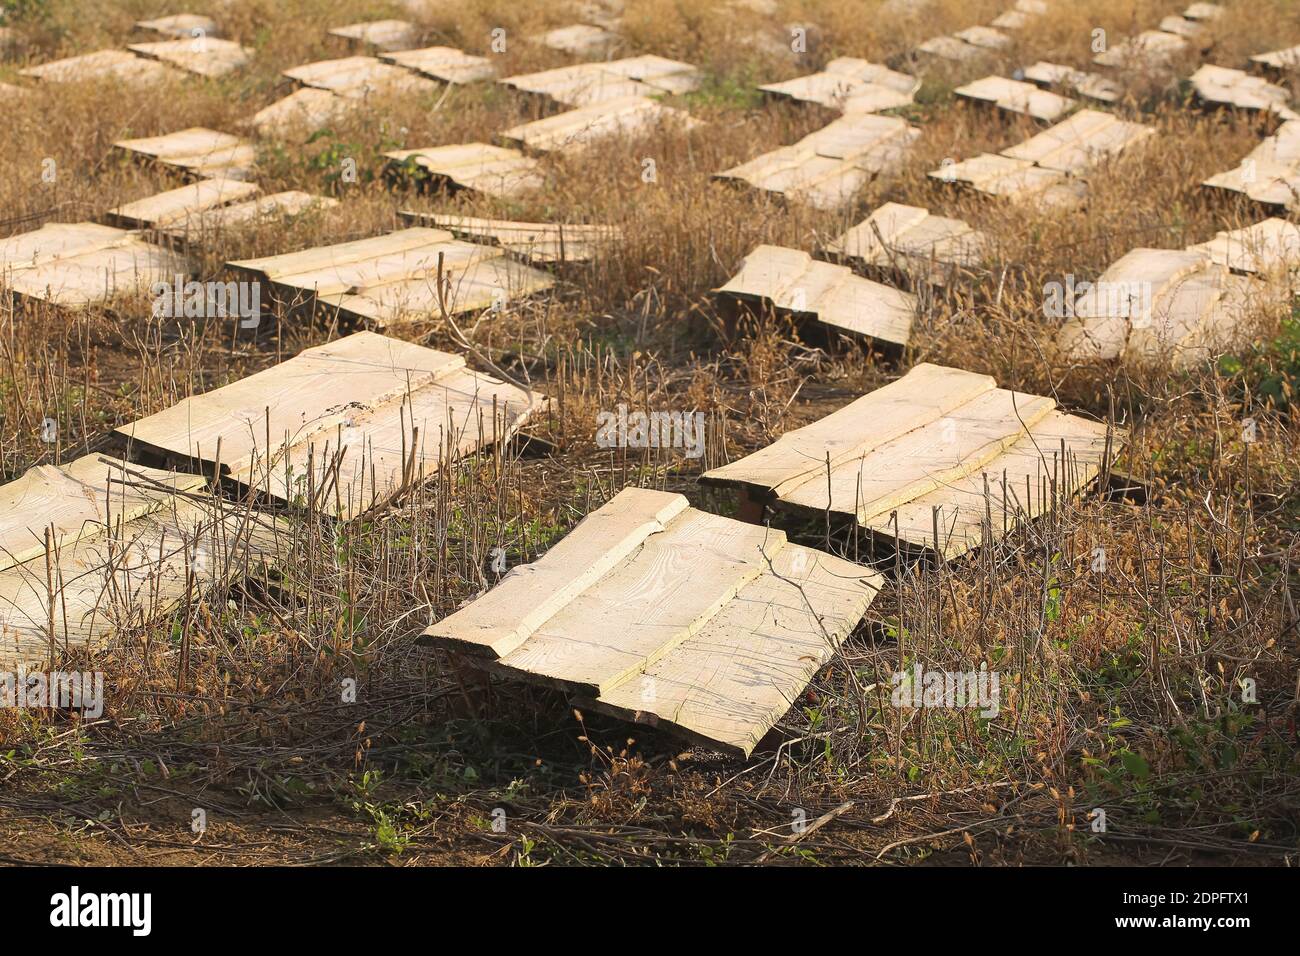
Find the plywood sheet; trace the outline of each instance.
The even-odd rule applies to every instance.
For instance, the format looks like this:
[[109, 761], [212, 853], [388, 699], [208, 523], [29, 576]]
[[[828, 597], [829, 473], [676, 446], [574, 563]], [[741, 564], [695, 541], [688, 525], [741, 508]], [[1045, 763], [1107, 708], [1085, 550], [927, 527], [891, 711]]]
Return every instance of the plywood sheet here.
[[488, 80], [496, 76], [496, 66], [486, 57], [470, 55], [451, 47], [435, 46], [419, 49], [383, 54], [381, 60], [411, 70], [445, 83], [454, 84], [464, 84]]
[[613, 137], [631, 138], [648, 135], [662, 128], [691, 129], [701, 124], [682, 110], [669, 108], [648, 97], [632, 96], [598, 102], [507, 129], [500, 135], [530, 149], [541, 152], [576, 152]]
[[189, 173], [197, 177], [216, 178], [249, 179], [257, 154], [251, 143], [237, 136], [201, 127], [193, 127], [164, 135], [118, 141], [113, 144], [115, 148]]
[[252, 60], [253, 50], [232, 41], [208, 37], [199, 37], [132, 44], [127, 47], [134, 53], [169, 64], [187, 72], [206, 77], [224, 76], [244, 67]]
[[537, 263], [584, 262], [593, 259], [606, 247], [621, 240], [622, 234], [618, 227], [603, 225], [521, 222], [446, 214], [400, 210], [399, 214], [407, 224], [427, 226], [448, 230], [459, 237], [496, 244], [514, 256]]
[[276, 366], [207, 393], [191, 397], [159, 413], [117, 429], [136, 457], [145, 451], [177, 461], [196, 462], [209, 470], [215, 468], [277, 502], [315, 508], [347, 519], [380, 506], [451, 461], [493, 440], [504, 440], [542, 407], [543, 396], [466, 368], [464, 358], [366, 331], [306, 351]]
[[[1055, 477], [1057, 500], [1081, 491], [1101, 467], [1106, 427], [1057, 412], [1051, 399], [998, 388], [990, 377], [924, 362], [898, 380], [805, 427], [791, 431], [769, 447], [703, 475], [704, 483], [745, 488], [754, 496], [796, 509], [847, 515], [886, 540], [894, 538], [894, 514], [898, 514], [898, 541], [914, 549], [927, 549], [947, 558], [957, 557], [986, 540], [995, 542], [1016, 524], [1051, 506], [1051, 501], [1038, 502], [1036, 508], [994, 508], [984, 494], [986, 480], [997, 486], [1005, 471], [1009, 477], [1019, 474], [1029, 449], [1036, 449], [1041, 470]], [[1123, 436], [1114, 435], [1112, 453]]]
[[916, 298], [898, 289], [854, 275], [849, 268], [815, 260], [801, 250], [762, 245], [745, 257], [738, 272], [725, 285], [713, 291], [718, 295], [798, 315], [807, 315], [834, 329], [895, 344], [906, 344], [917, 312]]
[[1057, 120], [1077, 104], [1074, 100], [1039, 88], [1031, 83], [1013, 80], [998, 76], [988, 76], [957, 88], [953, 92], [958, 96], [990, 105], [1005, 111], [1028, 116], [1049, 122]]
[[536, 160], [516, 150], [480, 143], [469, 143], [445, 146], [399, 150], [383, 153], [385, 157], [399, 164], [413, 162], [431, 177], [450, 188], [471, 190], [503, 199], [515, 198], [539, 188], [545, 182], [541, 167]]
[[490, 669], [513, 678], [557, 686], [569, 692], [583, 706], [593, 706], [631, 720], [661, 725], [690, 739], [744, 755], [751, 752], [862, 617], [881, 586], [877, 574], [830, 555], [787, 543], [782, 533], [689, 509], [683, 496], [640, 489], [626, 489], [584, 521], [537, 562], [515, 569], [481, 599], [430, 627], [425, 635], [432, 644], [483, 658]]
[[780, 148], [718, 174], [718, 178], [740, 180], [755, 188], [818, 208], [837, 209], [850, 202], [862, 186], [880, 174], [897, 169], [920, 132], [901, 118], [859, 113], [844, 116], [792, 145]]
[[408, 321], [437, 319], [445, 311], [450, 314], [496, 307], [554, 285], [553, 277], [507, 258], [502, 249], [455, 240], [448, 231], [415, 227], [382, 236], [259, 259], [234, 261], [227, 265], [239, 272], [252, 274], [279, 288], [283, 299], [310, 303], [380, 328]]
[[119, 296], [145, 293], [156, 281], [171, 280], [177, 275], [189, 272], [187, 260], [168, 249], [145, 241], [138, 233], [92, 223], [51, 223], [31, 232], [0, 240], [0, 280], [13, 294], [70, 308], [102, 305]]

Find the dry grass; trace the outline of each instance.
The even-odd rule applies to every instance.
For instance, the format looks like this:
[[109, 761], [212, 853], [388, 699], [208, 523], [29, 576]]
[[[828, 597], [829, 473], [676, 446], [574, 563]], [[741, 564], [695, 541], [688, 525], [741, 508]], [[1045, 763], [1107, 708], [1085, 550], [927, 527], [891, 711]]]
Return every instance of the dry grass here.
[[[1065, 273], [1089, 280], [1133, 246], [1180, 247], [1258, 218], [1257, 210], [1209, 198], [1196, 184], [1241, 158], [1262, 135], [1256, 122], [1192, 110], [1178, 81], [1147, 77], [1117, 109], [1159, 129], [1147, 150], [1096, 179], [1086, 211], [1055, 213], [984, 203], [925, 177], [943, 161], [1013, 144], [1032, 127], [953, 102], [954, 84], [1042, 59], [1088, 67], [1093, 28], [1118, 41], [1181, 7], [1156, 0], [1061, 4], [983, 66], [931, 70], [909, 118], [924, 132], [903, 173], [872, 183], [842, 215], [786, 206], [710, 180], [711, 174], [821, 127], [832, 114], [757, 99], [753, 84], [808, 73], [836, 54], [894, 61], [923, 38], [993, 19], [1003, 2], [937, 0], [925, 16], [862, 15], [859, 2], [795, 0], [776, 21], [713, 4], [628, 0], [627, 47], [691, 61], [709, 73], [705, 88], [680, 102], [707, 123], [694, 133], [605, 146], [550, 167], [546, 189], [516, 204], [422, 194], [382, 178], [383, 149], [490, 140], [501, 129], [548, 111], [532, 99], [489, 84], [379, 104], [306, 143], [264, 144], [258, 163], [264, 191], [297, 188], [342, 198], [336, 211], [222, 237], [194, 259], [200, 278], [218, 278], [226, 261], [367, 236], [394, 227], [398, 208], [454, 209], [481, 215], [619, 223], [629, 241], [591, 269], [569, 274], [556, 292], [472, 324], [475, 366], [488, 361], [555, 399], [539, 433], [554, 450], [496, 448], [459, 463], [385, 512], [343, 527], [299, 516], [279, 572], [186, 604], [172, 620], [130, 629], [92, 660], [109, 674], [109, 712], [92, 724], [53, 714], [0, 712], [0, 822], [10, 858], [194, 863], [295, 861], [538, 862], [823, 862], [1294, 861], [1297, 853], [1297, 589], [1300, 425], [1252, 387], [1286, 358], [1249, 360], [1247, 372], [1071, 367], [1055, 354], [1041, 288]], [[682, 491], [703, 507], [726, 512], [731, 503], [694, 483], [701, 464], [594, 447], [595, 414], [620, 402], [710, 412], [709, 462], [744, 453], [896, 376], [919, 360], [962, 366], [1133, 429], [1122, 467], [1146, 486], [1144, 501], [1091, 498], [945, 569], [901, 565], [860, 631], [782, 723], [782, 743], [744, 764], [568, 709], [558, 694], [499, 683], [482, 694], [413, 642], [422, 628], [491, 584], [490, 549], [505, 547], [511, 566], [532, 559], [587, 512], [631, 482]], [[201, 125], [229, 131], [285, 91], [279, 70], [344, 52], [327, 27], [397, 13], [390, 3], [237, 0], [158, 6], [130, 0], [108, 9], [65, 0], [16, 3], [20, 56], [34, 62], [123, 44], [136, 18], [182, 8], [211, 14], [258, 55], [237, 77], [155, 91], [40, 88], [0, 123], [0, 235], [101, 216], [109, 207], [178, 184], [165, 173], [112, 156], [111, 141]], [[138, 302], [82, 312], [9, 308], [0, 314], [0, 481], [38, 464], [106, 448], [113, 427], [272, 364], [339, 331], [289, 320], [248, 335], [214, 324], [157, 320]], [[959, 215], [997, 239], [997, 268], [928, 299], [912, 348], [887, 358], [766, 320], [728, 330], [706, 295], [760, 241], [811, 249], [889, 199]], [[466, 0], [421, 23], [427, 40], [483, 54], [492, 27], [508, 29], [507, 75], [566, 63], [522, 37], [567, 19], [548, 5]], [[987, 661], [1009, 683], [998, 719], [889, 707], [889, 673], [914, 662], [963, 670]], [[1300, 42], [1300, 13], [1282, 0], [1262, 0], [1218, 30], [1209, 62], [1238, 66], [1248, 54]], [[759, 28], [779, 40], [786, 22], [816, 23], [805, 58], [756, 47], [745, 38]], [[812, 820], [848, 801], [852, 809], [787, 847], [794, 810]], [[456, 351], [454, 330], [434, 320], [398, 334]], [[196, 844], [188, 826], [192, 807], [207, 808], [210, 828]], [[1259, 342], [1277, 339], [1281, 316], [1259, 315]], [[60, 421], [57, 448], [39, 441], [42, 418]], [[1239, 422], [1257, 418], [1261, 441], [1244, 447]], [[1241, 678], [1257, 681], [1259, 705], [1241, 704]], [[1108, 833], [1089, 831], [1092, 808], [1107, 808]], [[358, 703], [340, 703], [342, 679], [358, 681]], [[339, 176], [346, 158], [357, 160], [359, 183]], [[23, 59], [0, 64], [0, 81], [12, 81]], [[1089, 566], [1097, 546], [1109, 557], [1103, 576]], [[506, 833], [491, 830], [493, 809], [507, 810]], [[645, 157], [656, 160], [657, 183], [641, 181]], [[829, 546], [852, 553], [858, 543], [839, 533]], [[40, 179], [45, 158], [58, 164], [55, 183]], [[799, 535], [825, 547], [820, 525]]]

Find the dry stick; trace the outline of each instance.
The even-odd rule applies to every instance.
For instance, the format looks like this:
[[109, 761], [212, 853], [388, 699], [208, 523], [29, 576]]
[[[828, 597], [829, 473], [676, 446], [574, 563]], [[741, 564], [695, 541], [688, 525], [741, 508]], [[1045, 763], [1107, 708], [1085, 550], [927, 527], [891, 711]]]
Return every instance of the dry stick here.
[[[820, 816], [803, 830], [793, 834], [785, 840], [785, 847], [793, 846], [825, 825], [846, 813], [855, 805], [855, 801], [849, 800]], [[759, 855], [754, 862], [759, 864], [764, 863], [778, 852], [778, 848], [770, 848]]]

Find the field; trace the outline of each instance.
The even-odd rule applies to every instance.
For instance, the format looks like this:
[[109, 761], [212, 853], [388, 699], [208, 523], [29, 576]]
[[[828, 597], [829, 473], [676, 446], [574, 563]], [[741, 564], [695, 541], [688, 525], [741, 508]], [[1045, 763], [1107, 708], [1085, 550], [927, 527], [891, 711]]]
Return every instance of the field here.
[[[1269, 215], [1245, 198], [1212, 193], [1201, 181], [1236, 165], [1272, 128], [1258, 113], [1204, 109], [1186, 81], [1199, 62], [1244, 68], [1250, 55], [1300, 43], [1300, 9], [1285, 0], [1226, 3], [1210, 49], [1128, 77], [1113, 112], [1156, 129], [1142, 148], [1090, 177], [1087, 204], [1074, 210], [992, 200], [926, 176], [945, 162], [997, 151], [1042, 129], [1034, 120], [960, 102], [955, 86], [1042, 60], [1090, 69], [1096, 29], [1116, 43], [1183, 9], [1169, 0], [1057, 1], [1014, 33], [1012, 46], [964, 64], [907, 59], [921, 40], [993, 20], [1005, 0], [931, 0], [919, 14], [900, 3], [782, 0], [777, 15], [714, 1], [627, 0], [618, 26], [623, 54], [654, 53], [701, 67], [701, 87], [663, 100], [703, 122], [544, 159], [545, 187], [519, 199], [435, 192], [385, 170], [385, 150], [484, 141], [558, 107], [490, 81], [376, 98], [302, 142], [257, 139], [257, 180], [265, 193], [295, 189], [339, 199], [332, 208], [228, 233], [189, 256], [196, 279], [227, 278], [224, 263], [374, 236], [397, 228], [399, 208], [621, 227], [624, 239], [588, 265], [566, 265], [553, 289], [491, 310], [401, 324], [385, 333], [466, 356], [470, 365], [549, 396], [528, 440], [482, 447], [383, 509], [344, 524], [297, 512], [274, 578], [239, 580], [49, 666], [105, 672], [106, 711], [95, 719], [49, 710], [0, 709], [0, 861], [73, 864], [729, 865], [1295, 864], [1300, 853], [1300, 610], [1299, 324], [1288, 306], [1251, 315], [1250, 344], [1192, 366], [1074, 361], [1060, 353], [1043, 290], [1067, 276], [1090, 282], [1133, 247], [1181, 249]], [[887, 582], [862, 623], [749, 760], [572, 706], [560, 692], [467, 674], [417, 636], [495, 583], [501, 569], [532, 561], [626, 485], [682, 492], [700, 510], [734, 516], [734, 496], [698, 484], [702, 471], [739, 458], [925, 362], [968, 369], [1129, 432], [1111, 481], [1004, 539], [948, 563], [882, 560]], [[458, 0], [410, 12], [395, 3], [309, 0], [90, 4], [61, 0], [3, 0], [15, 44], [0, 65], [0, 83], [31, 85], [29, 96], [0, 99], [0, 238], [56, 222], [102, 221], [107, 209], [181, 184], [175, 173], [122, 157], [112, 143], [197, 126], [248, 135], [248, 117], [289, 90], [281, 70], [350, 52], [330, 27], [393, 16], [417, 23], [421, 42], [497, 58], [503, 77], [574, 62], [527, 37], [578, 20], [558, 4]], [[279, 314], [248, 330], [222, 319], [155, 318], [145, 295], [94, 308], [57, 308], [5, 296], [0, 315], [0, 485], [37, 466], [114, 448], [112, 429], [270, 366], [350, 330], [326, 319]], [[990, 267], [920, 294], [921, 309], [905, 349], [873, 348], [770, 313], [734, 318], [711, 295], [759, 243], [815, 250], [889, 200], [968, 221], [994, 240]], [[871, 180], [844, 209], [824, 211], [713, 179], [714, 174], [822, 128], [837, 114], [815, 105], [763, 98], [756, 85], [813, 73], [839, 55], [904, 66], [923, 80], [904, 117], [922, 132], [899, 169]], [[256, 55], [232, 75], [135, 88], [117, 83], [22, 84], [23, 66], [135, 42], [134, 21], [180, 10], [208, 14]], [[1001, 713], [891, 707], [890, 675], [918, 663], [936, 669], [999, 671]], [[705, 413], [704, 455], [597, 446], [597, 416], [620, 406]], [[778, 518], [793, 541], [854, 557], [860, 542], [826, 520]], [[805, 52], [790, 50], [790, 24], [807, 24]]]

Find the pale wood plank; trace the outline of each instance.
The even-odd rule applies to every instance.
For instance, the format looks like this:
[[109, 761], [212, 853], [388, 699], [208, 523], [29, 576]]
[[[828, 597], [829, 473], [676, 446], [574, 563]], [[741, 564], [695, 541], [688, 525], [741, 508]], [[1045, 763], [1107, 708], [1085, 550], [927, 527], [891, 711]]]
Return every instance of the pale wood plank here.
[[191, 491], [205, 484], [202, 477], [126, 464], [120, 460], [98, 455], [88, 455], [63, 465], [39, 465], [28, 470], [16, 480], [0, 486], [0, 571], [45, 554], [47, 530], [53, 547], [60, 548], [105, 529], [110, 522], [128, 522], [160, 508], [175, 491]]
[[736, 596], [739, 590], [766, 570], [768, 562], [786, 543], [782, 532], [688, 509], [670, 522], [664, 531], [653, 536], [633, 555], [574, 598], [536, 630], [522, 646], [502, 656], [495, 666], [517, 678], [548, 682], [577, 693], [599, 696], [648, 668], [697, 632]]
[[772, 570], [749, 583], [703, 628], [638, 676], [604, 693], [593, 705], [628, 720], [655, 725], [664, 724], [698, 742], [748, 756], [771, 727], [789, 710], [798, 696], [861, 619], [881, 587], [881, 576], [851, 562], [789, 543], [772, 559]]
[[409, 49], [419, 41], [420, 31], [416, 25], [407, 21], [396, 19], [387, 19], [374, 21], [361, 22], [330, 29], [329, 34], [349, 41], [358, 46], [366, 47], [385, 52]]
[[646, 97], [634, 96], [607, 100], [509, 128], [500, 135], [507, 139], [514, 140], [531, 149], [546, 152], [557, 151], [576, 152], [591, 146], [602, 140], [617, 136], [629, 137], [643, 136], [669, 124], [680, 129], [691, 129], [701, 124], [683, 111], [670, 108]]
[[256, 184], [242, 181], [222, 178], [204, 180], [127, 203], [110, 209], [107, 214], [110, 221], [128, 228], [158, 228], [225, 204], [256, 195], [260, 190]]
[[381, 55], [382, 60], [425, 75], [442, 82], [452, 84], [465, 84], [493, 79], [498, 71], [489, 58], [467, 54], [455, 48], [440, 46], [388, 53]]
[[[913, 547], [933, 550], [949, 561], [984, 544], [986, 526], [990, 541], [997, 541], [1018, 524], [1041, 517], [1053, 508], [1051, 479], [1057, 479], [1057, 498], [1071, 498], [1093, 481], [1104, 466], [1107, 442], [1106, 425], [1056, 411], [1041, 419], [1032, 430], [1003, 453], [972, 473], [897, 508], [897, 537]], [[895, 536], [894, 516], [884, 513], [863, 523], [887, 541]], [[1123, 432], [1112, 432], [1112, 456], [1123, 441]], [[935, 510], [938, 509], [939, 547], [934, 547]], [[1064, 462], [1060, 455], [1063, 440], [1067, 451]]]
[[845, 407], [803, 427], [787, 432], [776, 442], [741, 459], [705, 473], [701, 481], [717, 484], [743, 484], [762, 492], [783, 495], [815, 475], [824, 474], [828, 455], [833, 467], [857, 458], [910, 432], [942, 418], [996, 387], [993, 377], [922, 362], [902, 377], [857, 399]]
[[179, 68], [187, 72], [206, 77], [217, 77], [226, 75], [244, 67], [252, 60], [253, 50], [232, 41], [204, 36], [127, 45], [128, 49], [142, 56], [157, 60]]
[[591, 224], [521, 222], [399, 209], [399, 214], [407, 223], [431, 226], [449, 230], [460, 237], [494, 242], [513, 254], [535, 262], [589, 261], [608, 245], [622, 240], [622, 230], [615, 226]]
[[629, 487], [591, 514], [535, 562], [515, 568], [488, 594], [428, 628], [424, 634], [461, 653], [498, 659], [519, 648], [548, 620], [631, 555], [651, 536], [662, 533], [668, 524], [688, 508], [685, 496]]

